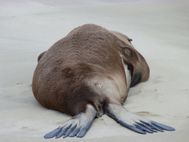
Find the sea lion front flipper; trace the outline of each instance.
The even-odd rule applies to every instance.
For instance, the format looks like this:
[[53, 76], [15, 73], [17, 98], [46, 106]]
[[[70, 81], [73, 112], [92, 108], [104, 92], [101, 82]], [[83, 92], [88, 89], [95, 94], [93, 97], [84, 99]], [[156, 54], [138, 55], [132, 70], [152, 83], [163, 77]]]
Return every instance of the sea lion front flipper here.
[[64, 123], [63, 126], [61, 126], [55, 129], [48, 133], [43, 137], [46, 139], [52, 138], [69, 137], [81, 137], [85, 136], [85, 135], [91, 126], [94, 119], [96, 115], [96, 111], [93, 106], [89, 105], [87, 105], [87, 107], [86, 111], [75, 116], [69, 120]]
[[127, 111], [123, 106], [116, 104], [108, 104], [108, 106], [106, 108], [106, 114], [116, 121], [121, 125], [135, 132], [142, 134], [158, 132], [158, 131], [163, 132], [164, 130], [167, 131], [172, 131], [176, 130], [174, 128], [157, 122], [149, 120], [137, 115]]

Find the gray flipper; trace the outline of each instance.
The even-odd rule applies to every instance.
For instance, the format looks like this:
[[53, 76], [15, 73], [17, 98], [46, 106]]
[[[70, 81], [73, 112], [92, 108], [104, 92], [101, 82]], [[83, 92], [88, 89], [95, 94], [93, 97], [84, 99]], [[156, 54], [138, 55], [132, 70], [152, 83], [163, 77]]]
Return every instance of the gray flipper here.
[[106, 109], [106, 114], [116, 121], [121, 125], [135, 132], [142, 134], [158, 132], [169, 131], [175, 131], [175, 129], [174, 128], [157, 122], [146, 119], [140, 116], [134, 114], [127, 111], [123, 106], [115, 104], [109, 104]]
[[91, 126], [94, 119], [96, 115], [96, 111], [92, 105], [87, 105], [86, 112], [82, 113], [79, 114], [75, 116], [69, 120], [64, 123], [63, 126], [59, 126], [59, 127], [46, 134], [44, 137], [46, 139], [52, 138], [69, 137], [81, 137], [85, 136], [85, 135]]

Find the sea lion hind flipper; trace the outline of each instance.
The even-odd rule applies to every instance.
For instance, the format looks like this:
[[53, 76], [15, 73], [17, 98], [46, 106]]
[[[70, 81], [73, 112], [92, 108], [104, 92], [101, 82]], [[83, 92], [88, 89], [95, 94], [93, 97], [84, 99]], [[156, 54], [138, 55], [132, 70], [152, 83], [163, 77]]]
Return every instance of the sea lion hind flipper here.
[[64, 123], [63, 126], [61, 126], [55, 129], [48, 133], [43, 137], [46, 139], [52, 138], [69, 137], [81, 137], [85, 136], [85, 135], [91, 126], [96, 116], [96, 111], [92, 105], [87, 105], [87, 108], [85, 112], [81, 113], [80, 113]]
[[106, 108], [105, 113], [117, 122], [124, 127], [125, 127], [135, 132], [142, 134], [158, 132], [168, 131], [172, 131], [176, 130], [174, 128], [157, 122], [146, 119], [133, 113], [127, 111], [123, 106], [116, 104], [108, 104]]

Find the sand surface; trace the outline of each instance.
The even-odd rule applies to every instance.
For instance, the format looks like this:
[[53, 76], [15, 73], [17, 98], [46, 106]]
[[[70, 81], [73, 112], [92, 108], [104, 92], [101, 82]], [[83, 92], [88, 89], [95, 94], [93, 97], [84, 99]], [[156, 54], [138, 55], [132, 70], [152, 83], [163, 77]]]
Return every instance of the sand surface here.
[[[169, 142], [187, 142], [189, 138], [189, 39], [189, 2], [186, 0], [157, 0], [159, 1], [151, 0], [96, 0], [92, 1], [82, 0], [53, 0], [55, 1], [47, 0], [0, 0], [0, 142], [25, 142], [44, 141], [43, 136], [45, 133], [61, 124], [70, 117], [55, 111], [45, 109], [38, 104], [32, 94], [31, 85], [33, 72], [37, 63], [37, 57], [41, 52], [46, 50], [55, 42], [67, 34], [73, 28], [86, 23], [94, 23], [116, 31], [122, 32], [132, 38], [134, 46], [144, 55], [150, 65], [151, 73], [150, 80], [137, 86], [130, 90], [129, 97], [125, 105], [128, 110], [142, 115], [147, 118], [171, 125], [176, 128], [176, 132], [171, 132], [143, 135], [139, 135], [120, 126], [107, 116], [103, 116], [95, 121], [91, 129], [83, 139], [69, 138], [65, 139], [64, 141], [89, 141], [93, 142], [97, 141], [110, 142], [119, 141], [148, 142], [164, 141]], [[63, 141], [62, 139], [52, 141]]]

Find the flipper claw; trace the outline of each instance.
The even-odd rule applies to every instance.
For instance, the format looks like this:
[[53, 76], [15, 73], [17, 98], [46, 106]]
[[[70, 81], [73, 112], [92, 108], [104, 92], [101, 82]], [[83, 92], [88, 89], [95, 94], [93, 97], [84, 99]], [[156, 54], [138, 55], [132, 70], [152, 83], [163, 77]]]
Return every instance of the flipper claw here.
[[62, 127], [59, 127], [55, 129], [48, 133], [44, 135], [44, 138], [47, 139], [55, 137], [62, 129]]
[[89, 125], [89, 124], [85, 126], [87, 127], [80, 128], [80, 131], [78, 132], [77, 137], [81, 137], [80, 138], [84, 136], [85, 136], [86, 133], [90, 127]]
[[157, 131], [162, 132], [164, 131], [160, 128], [154, 125], [153, 125], [150, 123], [143, 121], [141, 121], [144, 125], [148, 126], [154, 130], [154, 131], [159, 132]]
[[64, 134], [63, 138], [64, 138], [68, 137], [73, 130], [78, 126], [76, 125], [72, 125], [69, 129], [68, 128]]
[[155, 132], [148, 127], [142, 124], [137, 122], [137, 124], [136, 122], [137, 126], [141, 127], [145, 132], [150, 133], [151, 133]]
[[143, 128], [136, 126], [138, 125], [134, 126], [136, 125], [128, 125], [128, 127], [125, 127], [135, 132], [142, 134], [146, 134], [147, 133], [143, 130], [145, 129], [141, 129]]
[[76, 127], [70, 134], [69, 137], [73, 137], [77, 135], [80, 130], [80, 127]]
[[169, 131], [175, 131], [175, 128], [171, 127], [172, 126], [168, 126], [164, 124], [163, 124], [153, 121], [151, 121], [151, 125], [152, 123], [154, 127], [154, 125], [164, 130]]

